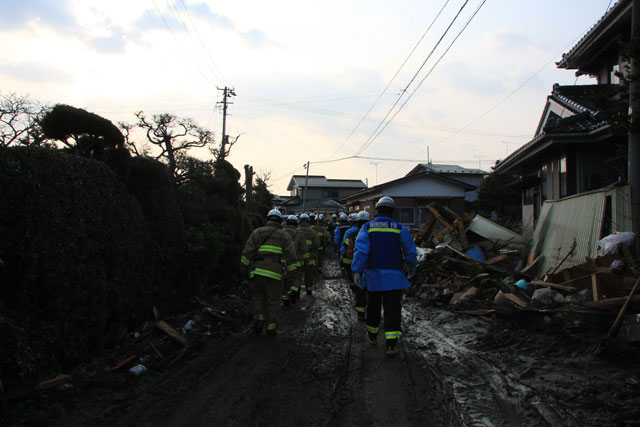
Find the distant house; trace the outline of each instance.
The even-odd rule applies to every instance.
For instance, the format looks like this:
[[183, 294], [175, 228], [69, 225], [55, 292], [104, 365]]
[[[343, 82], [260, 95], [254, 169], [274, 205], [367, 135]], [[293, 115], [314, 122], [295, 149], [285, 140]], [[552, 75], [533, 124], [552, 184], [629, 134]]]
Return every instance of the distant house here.
[[436, 165], [429, 163], [419, 164], [404, 177], [374, 186], [370, 188], [350, 194], [343, 199], [350, 211], [366, 210], [373, 214], [375, 203], [381, 196], [389, 196], [393, 198], [396, 206], [394, 219], [407, 226], [421, 227], [428, 218], [429, 212], [427, 204], [434, 202], [446, 207], [461, 215], [465, 212], [465, 199], [473, 200], [475, 196], [473, 195], [486, 172], [476, 169], [468, 169], [455, 165]]
[[518, 179], [514, 184], [522, 191], [522, 214], [523, 232], [530, 234], [538, 223], [544, 201], [551, 201], [604, 188], [615, 183], [626, 180], [627, 168], [625, 156], [628, 135], [619, 132], [604, 118], [608, 108], [621, 102], [623, 107], [626, 100], [620, 98], [619, 79], [616, 74], [624, 64], [619, 54], [618, 36], [629, 38], [630, 32], [631, 0], [621, 0], [612, 7], [591, 29], [556, 65], [560, 68], [576, 70], [576, 75], [586, 74], [597, 78], [597, 85], [565, 86], [555, 84], [546, 102], [533, 139], [507, 157], [494, 168], [496, 173], [515, 175]]
[[286, 189], [291, 193], [287, 196], [279, 196], [280, 202], [278, 206], [286, 213], [317, 212], [330, 214], [338, 212], [347, 208], [338, 202], [341, 198], [351, 193], [362, 190], [368, 187], [362, 180], [344, 179], [328, 179], [324, 176], [320, 175], [293, 175]]

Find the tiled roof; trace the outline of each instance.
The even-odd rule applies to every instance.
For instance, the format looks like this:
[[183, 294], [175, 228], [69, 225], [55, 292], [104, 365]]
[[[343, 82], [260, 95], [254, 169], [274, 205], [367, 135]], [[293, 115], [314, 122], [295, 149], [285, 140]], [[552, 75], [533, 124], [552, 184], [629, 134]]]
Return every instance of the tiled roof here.
[[632, 0], [619, 0], [610, 8], [606, 12], [583, 36], [570, 50], [562, 55], [562, 59], [556, 63], [559, 68], [572, 68], [571, 61], [573, 56], [598, 30], [615, 17], [618, 12], [624, 9]]
[[555, 84], [551, 96], [561, 103], [578, 112], [583, 112], [587, 111], [595, 115], [607, 101], [611, 99], [615, 94], [619, 92], [619, 85], [601, 84], [563, 86]]
[[487, 174], [487, 172], [480, 169], [469, 168], [465, 168], [461, 166], [457, 165], [438, 164], [428, 163], [421, 163], [418, 165], [425, 169], [439, 173], [456, 174]]
[[324, 176], [316, 175], [309, 175], [307, 180], [307, 175], [293, 175], [287, 189], [290, 190], [295, 187], [303, 187], [307, 186], [309, 187], [354, 188], [367, 188], [367, 185], [362, 180], [348, 179], [328, 179]]
[[597, 129], [608, 124], [606, 121], [598, 120], [590, 112], [586, 111], [575, 115], [564, 118], [550, 118], [543, 130], [544, 133], [549, 134], [587, 133]]

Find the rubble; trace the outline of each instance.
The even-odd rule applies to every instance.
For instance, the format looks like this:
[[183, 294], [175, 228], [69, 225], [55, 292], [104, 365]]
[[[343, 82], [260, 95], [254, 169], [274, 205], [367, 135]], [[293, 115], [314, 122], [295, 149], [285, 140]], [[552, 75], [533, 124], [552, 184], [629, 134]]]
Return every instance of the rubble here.
[[603, 311], [619, 315], [616, 321], [611, 327], [610, 335], [614, 334], [624, 319], [632, 319], [631, 330], [640, 321], [625, 314], [627, 310], [640, 311], [640, 300], [631, 289], [640, 273], [634, 233], [615, 233], [602, 239], [599, 243], [601, 250], [596, 258], [586, 258], [584, 263], [563, 268], [563, 264], [576, 250], [576, 241], [565, 252], [559, 253], [554, 265], [546, 267], [546, 272], [535, 267], [544, 256], [528, 252], [528, 243], [520, 236], [482, 217], [471, 218], [466, 214], [461, 217], [445, 208], [432, 204], [428, 207], [431, 214], [423, 228], [414, 233], [419, 255], [419, 264], [409, 293], [427, 304], [448, 307], [456, 312], [485, 315], [497, 313], [509, 315], [530, 312]]

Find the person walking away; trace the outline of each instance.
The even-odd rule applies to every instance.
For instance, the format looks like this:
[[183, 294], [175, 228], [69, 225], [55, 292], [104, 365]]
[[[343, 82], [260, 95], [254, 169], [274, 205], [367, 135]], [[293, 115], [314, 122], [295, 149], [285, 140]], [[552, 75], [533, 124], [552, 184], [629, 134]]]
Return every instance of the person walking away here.
[[275, 336], [277, 332], [278, 317], [280, 309], [283, 272], [283, 267], [289, 274], [297, 269], [297, 260], [293, 244], [288, 234], [281, 228], [282, 216], [278, 209], [273, 209], [268, 212], [266, 225], [254, 230], [250, 235], [242, 252], [241, 263], [244, 268], [248, 268], [251, 285], [253, 324], [255, 335], [261, 335], [266, 322], [267, 336]]
[[348, 227], [340, 226], [340, 232], [341, 234], [339, 251], [340, 265], [342, 273], [345, 278], [350, 281], [352, 277], [350, 263], [351, 265], [351, 259], [345, 259], [344, 254], [345, 247], [344, 246], [344, 241], [346, 234], [350, 231], [355, 231], [357, 234], [357, 213], [353, 213], [348, 216]]
[[[329, 243], [329, 234], [327, 229], [324, 225], [323, 219], [323, 214], [319, 214], [315, 220], [315, 224], [313, 228], [316, 232], [318, 236], [320, 245], [318, 249], [317, 256], [317, 271], [320, 275], [323, 273], [324, 261], [324, 257], [325, 251]], [[315, 219], [311, 218], [313, 224]]]
[[310, 226], [310, 218], [308, 214], [304, 213], [300, 215], [299, 229], [303, 233], [309, 252], [309, 259], [308, 263], [305, 267], [304, 274], [304, 278], [305, 288], [307, 295], [311, 295], [314, 288], [316, 265], [317, 250], [320, 245], [317, 234]]
[[370, 217], [368, 211], [362, 211], [357, 214], [357, 219], [356, 224], [346, 231], [340, 252], [345, 265], [351, 290], [353, 291], [355, 298], [355, 302], [354, 309], [356, 310], [359, 321], [365, 321], [366, 297], [366, 292], [354, 283], [354, 276], [351, 270], [351, 266], [355, 249], [355, 242], [359, 231], [363, 225], [369, 221]]
[[331, 219], [331, 221], [328, 226], [329, 235], [328, 236], [329, 243], [334, 249], [335, 250], [334, 240], [333, 238], [336, 227], [337, 229], [338, 223], [338, 219], [336, 214], [332, 214]]
[[[362, 226], [356, 238], [354, 258], [351, 265], [355, 284], [368, 291], [368, 298], [366, 312], [366, 338], [372, 345], [376, 345], [381, 317], [381, 308], [384, 307], [384, 325], [387, 357], [393, 357], [398, 351], [397, 343], [402, 334], [401, 327], [401, 304], [404, 290], [409, 287], [409, 279], [416, 273], [417, 257], [415, 244], [408, 229], [392, 219], [394, 208], [394, 200], [384, 195], [376, 204], [376, 217]], [[403, 265], [406, 265], [407, 275], [403, 271]]]
[[287, 219], [287, 223], [284, 230], [289, 236], [293, 242], [294, 249], [297, 257], [297, 268], [292, 274], [288, 275], [285, 285], [285, 289], [288, 299], [292, 304], [296, 303], [300, 296], [300, 289], [302, 286], [304, 278], [304, 270], [309, 261], [310, 256], [309, 251], [304, 234], [298, 228], [298, 217], [295, 215], [289, 215]]

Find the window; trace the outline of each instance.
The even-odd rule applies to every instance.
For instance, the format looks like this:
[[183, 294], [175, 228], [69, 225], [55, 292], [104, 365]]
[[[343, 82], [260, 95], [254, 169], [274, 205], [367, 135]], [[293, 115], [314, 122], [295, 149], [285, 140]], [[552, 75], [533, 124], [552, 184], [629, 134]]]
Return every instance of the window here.
[[418, 224], [420, 227], [424, 226], [424, 225], [430, 216], [431, 214], [430, 210], [426, 207], [418, 207]]
[[524, 193], [524, 197], [523, 204], [526, 205], [533, 205], [535, 201], [535, 188], [527, 188]]
[[323, 191], [323, 197], [326, 198], [338, 198], [339, 196], [339, 192], [334, 190], [327, 190]]
[[548, 196], [548, 165], [543, 165], [540, 172], [540, 177], [541, 197], [541, 201], [543, 201], [547, 200]]
[[394, 219], [404, 225], [411, 225], [415, 224], [415, 212], [414, 208], [396, 208], [394, 214]]
[[560, 177], [559, 175], [560, 187], [560, 197], [567, 197], [567, 161], [566, 156], [562, 156], [560, 159], [559, 171]]

